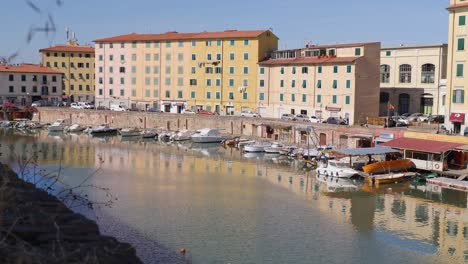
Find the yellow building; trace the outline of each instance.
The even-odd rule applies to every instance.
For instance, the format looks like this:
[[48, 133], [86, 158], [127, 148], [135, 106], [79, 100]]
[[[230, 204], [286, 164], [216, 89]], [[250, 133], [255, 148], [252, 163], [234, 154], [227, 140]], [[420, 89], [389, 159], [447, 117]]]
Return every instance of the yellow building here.
[[446, 128], [452, 130], [457, 134], [463, 134], [467, 126], [466, 115], [468, 111], [468, 102], [464, 99], [468, 86], [468, 78], [465, 78], [466, 61], [468, 58], [468, 49], [466, 43], [468, 7], [468, 1], [462, 0], [450, 0], [450, 6], [448, 7], [449, 15], [449, 25], [448, 56], [447, 87], [446, 116], [450, 117], [445, 120]]
[[96, 101], [97, 105], [119, 104], [142, 109], [155, 106], [165, 112], [178, 113], [187, 108], [207, 110], [230, 114], [244, 110], [255, 110], [256, 102], [256, 88], [258, 67], [257, 63], [267, 57], [268, 53], [278, 48], [278, 39], [270, 30], [239, 31], [233, 30], [219, 32], [211, 32], [189, 33], [167, 32], [162, 34], [130, 34], [100, 39], [96, 40]]
[[326, 119], [332, 117], [347, 119], [351, 125], [366, 122], [366, 117], [378, 116], [380, 48], [380, 42], [373, 42], [369, 43], [357, 43], [319, 46], [309, 45], [301, 49], [274, 51], [271, 59], [260, 62], [258, 90], [258, 111], [263, 117], [281, 118], [283, 114], [315, 116], [319, 119]]
[[63, 100], [66, 100], [70, 102], [85, 101], [89, 102], [94, 101], [94, 84], [95, 86], [94, 77], [95, 49], [91, 46], [84, 46], [80, 45], [74, 40], [69, 40], [66, 45], [57, 45], [47, 48], [41, 49], [40, 51], [42, 55], [42, 65], [46, 66], [59, 71], [63, 73], [63, 82], [62, 89], [64, 97]]

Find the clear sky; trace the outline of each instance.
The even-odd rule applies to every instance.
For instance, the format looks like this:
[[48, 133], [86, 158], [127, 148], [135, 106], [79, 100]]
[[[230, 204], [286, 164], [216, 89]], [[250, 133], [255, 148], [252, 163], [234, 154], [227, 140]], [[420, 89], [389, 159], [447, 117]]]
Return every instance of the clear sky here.
[[[161, 33], [169, 31], [187, 32], [208, 31], [219, 31], [227, 29], [271, 29], [280, 38], [279, 49], [301, 47], [308, 41], [317, 44], [375, 41], [381, 41], [383, 46], [447, 43], [448, 15], [446, 8], [449, 4], [449, 0], [232, 0], [172, 0], [168, 1], [156, 0], [0, 0], [3, 4], [2, 9], [0, 57], [7, 57], [19, 50], [18, 55], [12, 62], [40, 62], [39, 49], [58, 43], [65, 43], [65, 28], [68, 27], [76, 33], [80, 44], [92, 43], [94, 39], [129, 33]], [[28, 44], [28, 31], [32, 28], [43, 28], [50, 19], [54, 21], [57, 32], [47, 35], [38, 31]], [[28, 2], [32, 3], [38, 10], [31, 8]], [[56, 2], [63, 2], [60, 6]]]

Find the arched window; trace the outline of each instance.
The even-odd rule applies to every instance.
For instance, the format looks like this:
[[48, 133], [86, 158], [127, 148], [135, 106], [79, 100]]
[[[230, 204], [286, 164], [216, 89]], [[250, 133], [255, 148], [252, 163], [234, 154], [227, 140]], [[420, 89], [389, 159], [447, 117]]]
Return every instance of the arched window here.
[[407, 64], [403, 64], [399, 66], [400, 76], [400, 83], [411, 83], [411, 73], [412, 69], [411, 65]]
[[422, 65], [422, 71], [421, 82], [424, 83], [434, 83], [435, 65], [431, 64], [426, 64]]
[[390, 66], [388, 65], [381, 65], [380, 68], [380, 79], [381, 83], [389, 83], [390, 75]]

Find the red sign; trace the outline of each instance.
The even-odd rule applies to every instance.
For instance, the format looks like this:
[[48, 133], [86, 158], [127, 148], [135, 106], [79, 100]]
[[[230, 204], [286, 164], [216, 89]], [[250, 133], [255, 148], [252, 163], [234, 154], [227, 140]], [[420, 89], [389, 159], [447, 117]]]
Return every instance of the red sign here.
[[335, 107], [327, 106], [324, 108], [328, 111], [333, 112], [340, 112], [341, 110], [341, 108], [339, 107]]
[[450, 122], [456, 122], [463, 123], [465, 118], [465, 114], [463, 113], [451, 113], [449, 118]]

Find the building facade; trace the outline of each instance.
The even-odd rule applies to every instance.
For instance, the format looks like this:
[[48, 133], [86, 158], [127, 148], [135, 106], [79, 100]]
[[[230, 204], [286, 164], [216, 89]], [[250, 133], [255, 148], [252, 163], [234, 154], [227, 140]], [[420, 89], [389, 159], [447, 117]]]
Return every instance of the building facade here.
[[447, 65], [447, 44], [439, 45], [415, 46], [404, 46], [389, 48], [382, 48], [381, 53], [380, 78], [380, 99], [379, 112], [380, 116], [386, 116], [390, 114], [418, 113], [431, 114], [445, 114], [445, 100], [446, 96], [444, 88], [445, 84]]
[[60, 88], [63, 96], [63, 101], [74, 102], [80, 102], [85, 101], [89, 102], [94, 101], [95, 88], [95, 82], [94, 78], [95, 72], [95, 57], [94, 59], [95, 49], [91, 46], [84, 46], [78, 45], [76, 41], [70, 39], [66, 45], [57, 45], [47, 48], [41, 49], [40, 52], [42, 56], [42, 65], [53, 69], [63, 73], [63, 84]]
[[130, 34], [96, 40], [96, 104], [107, 106], [111, 104], [120, 104], [141, 109], [152, 107], [158, 108], [165, 112], [179, 113], [184, 109], [201, 109], [217, 112], [221, 114], [230, 114], [237, 111], [255, 109], [256, 103], [256, 88], [253, 84], [257, 83], [258, 61], [262, 60], [272, 51], [277, 49], [278, 39], [270, 30], [242, 31], [230, 30], [222, 32], [185, 33], [169, 32], [162, 34]]
[[35, 101], [44, 101], [50, 104], [54, 104], [60, 102], [62, 99], [62, 73], [58, 71], [41, 65], [27, 64], [22, 64], [18, 65], [0, 65], [0, 100], [7, 100], [18, 105], [28, 105]]
[[448, 7], [449, 15], [449, 26], [448, 55], [447, 88], [446, 113], [449, 118], [445, 119], [446, 128], [457, 134], [463, 134], [467, 126], [468, 103], [465, 99], [465, 95], [468, 87], [468, 78], [465, 78], [466, 61], [468, 58], [468, 51], [466, 43], [467, 39], [467, 28], [468, 2], [464, 0], [450, 0], [450, 6]]
[[296, 114], [314, 115], [321, 119], [326, 119], [331, 116], [348, 120], [349, 124], [365, 123], [367, 117], [377, 116], [378, 112], [379, 82], [380, 48], [380, 42], [373, 43], [361, 43], [317, 46], [309, 45], [302, 49], [276, 51], [272, 53], [272, 58], [259, 63], [260, 67], [258, 74], [258, 110], [261, 115], [266, 117], [279, 118], [285, 113]]

